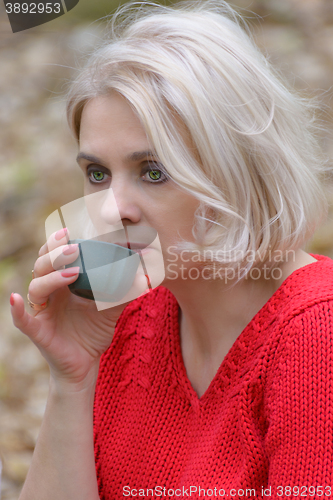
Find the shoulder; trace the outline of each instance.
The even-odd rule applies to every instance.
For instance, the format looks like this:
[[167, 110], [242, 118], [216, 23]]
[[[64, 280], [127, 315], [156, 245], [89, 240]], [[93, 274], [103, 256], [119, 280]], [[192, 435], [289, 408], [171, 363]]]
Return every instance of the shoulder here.
[[300, 268], [287, 277], [283, 283], [254, 318], [246, 332], [252, 342], [252, 349], [263, 356], [268, 356], [269, 360], [266, 366], [271, 366], [277, 358], [277, 353], [285, 354], [283, 346], [291, 341], [294, 336], [309, 334], [315, 328], [327, 330], [330, 326], [330, 321], [333, 327], [332, 315], [333, 307], [333, 260], [327, 257], [315, 255], [316, 262]]
[[324, 310], [328, 310], [332, 307], [333, 295], [333, 260], [328, 257], [317, 255], [313, 255], [317, 261], [293, 272], [285, 281], [272, 298], [272, 306], [280, 320], [285, 324], [300, 316], [305, 315], [313, 317], [313, 321], [319, 321], [315, 311]]
[[309, 397], [310, 391], [313, 397], [319, 397], [320, 388], [329, 383], [330, 387], [329, 392], [333, 396], [333, 380], [331, 376], [333, 369], [333, 261], [327, 257], [315, 255], [317, 262], [300, 269], [289, 276], [278, 292], [275, 305], [276, 311], [276, 323], [267, 340], [265, 361], [267, 372], [266, 398], [274, 408], [279, 404], [294, 406], [296, 400], [303, 401]]
[[327, 257], [315, 255], [317, 261], [295, 271], [285, 280], [258, 315], [255, 325], [255, 333], [250, 333], [254, 337], [253, 350], [256, 354], [257, 362], [255, 372], [266, 379], [267, 384], [266, 388], [274, 386], [277, 390], [280, 384], [296, 374], [308, 374], [319, 367], [327, 355], [333, 360], [333, 261]]
[[307, 377], [313, 377], [313, 373], [328, 373], [333, 367], [333, 261], [327, 257], [315, 255], [317, 262], [295, 271], [286, 281], [276, 299], [277, 327], [270, 339], [270, 376], [274, 386], [283, 379], [305, 381]]

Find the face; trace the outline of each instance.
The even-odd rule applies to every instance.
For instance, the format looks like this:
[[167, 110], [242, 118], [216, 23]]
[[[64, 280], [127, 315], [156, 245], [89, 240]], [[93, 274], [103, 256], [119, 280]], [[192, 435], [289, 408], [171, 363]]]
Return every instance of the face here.
[[[168, 248], [178, 243], [180, 238], [193, 242], [192, 230], [194, 222], [194, 214], [199, 205], [199, 201], [179, 188], [166, 174], [158, 158], [154, 155], [139, 119], [125, 99], [115, 92], [114, 94], [96, 98], [86, 104], [82, 115], [80, 133], [80, 151], [78, 157], [78, 163], [85, 176], [85, 195], [96, 193], [112, 188], [111, 195], [101, 196], [102, 201], [98, 206], [99, 223], [103, 225], [115, 224], [117, 217], [114, 210], [115, 202], [119, 212], [118, 216], [130, 235], [146, 234], [150, 227], [157, 231], [165, 260], [168, 259]], [[135, 241], [141, 238], [137, 236]]]

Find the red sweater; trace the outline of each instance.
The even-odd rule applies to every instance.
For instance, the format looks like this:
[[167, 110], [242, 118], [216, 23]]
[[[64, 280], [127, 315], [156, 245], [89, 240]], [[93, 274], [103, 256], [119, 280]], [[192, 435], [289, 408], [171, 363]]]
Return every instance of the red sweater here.
[[315, 256], [319, 261], [293, 272], [241, 333], [221, 365], [205, 394], [199, 399], [188, 380], [182, 358], [179, 338], [178, 305], [173, 295], [162, 286], [129, 304], [119, 319], [112, 344], [101, 360], [94, 407], [96, 467], [101, 500], [119, 500], [124, 497], [201, 498], [285, 498], [333, 498], [333, 261], [327, 257]]

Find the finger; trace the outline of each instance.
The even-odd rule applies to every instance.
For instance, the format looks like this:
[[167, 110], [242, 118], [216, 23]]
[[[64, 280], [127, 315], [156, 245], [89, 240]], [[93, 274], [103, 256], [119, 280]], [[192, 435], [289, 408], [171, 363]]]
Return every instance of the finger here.
[[78, 244], [71, 244], [69, 245], [61, 246], [42, 256], [37, 259], [34, 266], [34, 278], [40, 277], [60, 269], [65, 266], [73, 262], [78, 258], [79, 254], [79, 249]]
[[78, 278], [80, 269], [77, 265], [77, 267], [68, 268], [60, 271], [55, 271], [51, 273], [41, 277], [33, 279], [30, 283], [28, 292], [30, 301], [35, 304], [41, 304], [47, 301], [50, 295], [57, 290], [65, 286], [70, 284]]
[[69, 232], [67, 228], [64, 228], [54, 233], [48, 238], [47, 242], [43, 245], [39, 251], [39, 256], [45, 255], [47, 253], [61, 245], [65, 245], [69, 240]]
[[23, 299], [18, 293], [13, 293], [10, 298], [11, 310], [14, 325], [30, 338], [31, 340], [35, 340], [40, 330], [40, 321], [36, 318], [28, 314], [25, 308]]

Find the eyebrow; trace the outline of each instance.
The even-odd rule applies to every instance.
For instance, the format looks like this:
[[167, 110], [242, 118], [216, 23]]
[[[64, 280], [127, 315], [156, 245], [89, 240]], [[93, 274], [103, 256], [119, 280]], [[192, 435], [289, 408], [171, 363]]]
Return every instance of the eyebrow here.
[[[151, 150], [146, 150], [144, 151], [137, 151], [129, 154], [125, 159], [127, 161], [139, 161], [148, 157], [155, 156], [157, 155]], [[78, 162], [82, 159], [84, 159], [90, 162], [100, 164], [104, 162], [99, 158], [93, 155], [90, 155], [83, 152], [80, 152], [77, 156], [76, 161]]]

